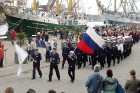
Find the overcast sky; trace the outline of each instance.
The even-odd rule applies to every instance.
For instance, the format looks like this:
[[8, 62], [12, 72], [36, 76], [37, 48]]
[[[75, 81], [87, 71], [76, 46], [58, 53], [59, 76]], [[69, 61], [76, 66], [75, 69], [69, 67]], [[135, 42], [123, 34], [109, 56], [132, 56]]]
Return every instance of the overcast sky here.
[[[87, 13], [88, 14], [98, 14], [98, 9], [97, 5], [96, 0], [79, 0], [81, 6], [80, 6], [82, 10], [83, 11]], [[108, 6], [110, 2], [110, 0], [100, 0], [102, 4], [106, 7], [108, 7]], [[42, 6], [43, 5], [47, 4], [48, 0], [39, 0], [39, 2]], [[111, 5], [112, 6], [108, 9], [113, 10], [114, 6], [113, 7], [114, 3], [114, 0], [112, 0]], [[31, 5], [33, 1], [34, 0], [27, 0], [29, 5], [30, 7]], [[62, 1], [62, 2], [67, 5], [67, 1], [70, 1], [68, 0], [62, 0]], [[121, 0], [117, 0], [117, 8], [119, 5]], [[136, 3], [138, 7], [139, 5], [140, 6], [140, 1]], [[119, 11], [122, 11], [124, 9], [120, 8]], [[139, 8], [140, 11], [140, 7], [137, 8]], [[72, 0], [75, 1], [77, 0]], [[127, 0], [130, 1], [132, 0]], [[60, 2], [61, 0], [59, 0]]]

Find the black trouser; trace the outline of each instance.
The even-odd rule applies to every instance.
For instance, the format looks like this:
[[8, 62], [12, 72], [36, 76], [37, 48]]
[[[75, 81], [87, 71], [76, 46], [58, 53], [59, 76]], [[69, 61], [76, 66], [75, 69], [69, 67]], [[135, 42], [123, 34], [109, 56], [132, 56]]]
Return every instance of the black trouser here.
[[65, 61], [66, 61], [68, 56], [67, 55], [63, 55], [62, 67], [63, 69], [64, 67]]
[[87, 66], [86, 65], [86, 58], [82, 58], [81, 61], [81, 66], [83, 62], [83, 67]]
[[36, 63], [33, 63], [33, 78], [35, 78], [36, 72], [36, 68], [40, 76], [42, 76], [42, 73], [40, 69], [40, 64]]
[[77, 57], [77, 61], [78, 69], [81, 68], [81, 58], [79, 54]]
[[117, 63], [119, 64], [121, 58], [122, 52], [121, 54], [121, 50], [118, 50], [117, 57], [116, 55], [118, 62]]
[[69, 68], [68, 70], [68, 74], [70, 77], [72, 82], [73, 81], [75, 80], [75, 68]]
[[3, 59], [0, 59], [0, 67], [3, 67]]
[[92, 59], [91, 57], [92, 63], [92, 70], [96, 64], [96, 58], [94, 56]]
[[89, 57], [87, 58], [89, 61], [89, 65], [93, 64], [92, 63], [91, 58], [91, 56], [87, 56]]
[[104, 68], [104, 58], [102, 57], [100, 57], [99, 60], [101, 68], [101, 69]]
[[46, 51], [46, 62], [50, 62], [50, 51]]
[[60, 79], [60, 75], [59, 70], [57, 64], [53, 63], [52, 64], [51, 62], [50, 67], [49, 80], [51, 81], [52, 80], [53, 70], [54, 68], [58, 79]]
[[111, 56], [107, 56], [107, 60], [108, 68], [110, 67], [111, 63]]

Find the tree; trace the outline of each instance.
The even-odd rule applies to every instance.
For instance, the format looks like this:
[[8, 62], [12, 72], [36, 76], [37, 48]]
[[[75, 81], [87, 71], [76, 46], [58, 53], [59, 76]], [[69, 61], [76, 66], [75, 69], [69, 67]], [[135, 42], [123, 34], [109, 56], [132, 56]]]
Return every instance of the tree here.
[[26, 43], [27, 41], [27, 34], [26, 36], [25, 32], [20, 32], [22, 33], [17, 33], [16, 38], [16, 42], [19, 46], [20, 45], [21, 48], [23, 46], [28, 44]]

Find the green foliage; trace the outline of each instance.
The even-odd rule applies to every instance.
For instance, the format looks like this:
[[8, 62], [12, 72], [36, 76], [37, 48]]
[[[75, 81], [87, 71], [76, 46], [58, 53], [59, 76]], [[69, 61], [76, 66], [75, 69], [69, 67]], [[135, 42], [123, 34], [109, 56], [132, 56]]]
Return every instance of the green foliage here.
[[76, 34], [80, 33], [80, 31], [81, 33], [80, 28], [76, 28], [75, 33]]
[[26, 44], [27, 36], [25, 33], [26, 32], [20, 32], [22, 33], [17, 33], [16, 38], [16, 42], [19, 46], [20, 44], [20, 47], [28, 44]]

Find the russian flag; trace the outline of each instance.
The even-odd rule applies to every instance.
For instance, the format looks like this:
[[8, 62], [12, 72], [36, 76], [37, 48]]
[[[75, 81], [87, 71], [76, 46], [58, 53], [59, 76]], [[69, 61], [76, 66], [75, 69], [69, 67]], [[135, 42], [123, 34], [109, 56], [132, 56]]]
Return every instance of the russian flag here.
[[91, 54], [96, 50], [97, 50], [101, 47], [102, 47], [105, 42], [105, 40], [100, 37], [95, 31], [95, 30], [89, 27], [86, 32], [83, 36], [79, 43], [78, 43], [77, 47], [83, 51], [88, 53]]

